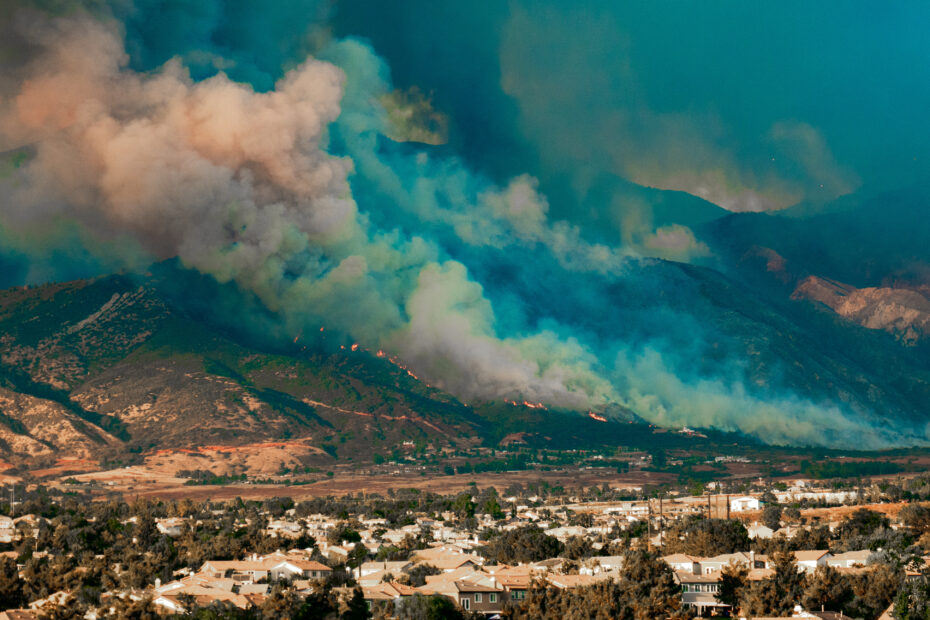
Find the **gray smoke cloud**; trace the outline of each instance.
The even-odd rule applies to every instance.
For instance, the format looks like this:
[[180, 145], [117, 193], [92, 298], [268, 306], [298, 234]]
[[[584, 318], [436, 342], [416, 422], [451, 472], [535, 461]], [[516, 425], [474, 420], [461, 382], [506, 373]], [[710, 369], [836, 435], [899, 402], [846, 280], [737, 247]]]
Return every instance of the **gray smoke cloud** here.
[[[776, 443], [800, 442], [831, 445], [854, 438], [873, 448], [906, 440], [848, 412], [798, 399], [769, 400], [751, 395], [740, 381], [684, 381], [658, 352], [612, 343], [603, 354], [568, 326], [551, 321], [535, 328], [504, 331], [491, 299], [462, 262], [453, 259], [433, 235], [450, 234], [468, 248], [545, 250], [566, 271], [621, 276], [638, 249], [589, 243], [572, 223], [549, 220], [547, 201], [532, 176], [519, 176], [500, 186], [487, 182], [457, 160], [422, 153], [393, 157], [378, 151], [377, 142], [391, 135], [433, 140], [436, 127], [420, 132], [410, 125], [417, 117], [437, 122], [420, 101], [394, 95], [384, 63], [365, 45], [353, 40], [328, 42], [317, 57], [306, 57], [263, 93], [219, 73], [198, 82], [178, 57], [151, 71], [131, 70], [119, 22], [77, 12], [61, 18], [28, 13], [17, 20], [14, 31], [26, 50], [15, 76], [4, 81], [0, 109], [0, 151], [29, 150], [29, 157], [0, 176], [2, 240], [49, 249], [63, 242], [62, 231], [51, 223], [68, 221], [76, 228], [70, 236], [111, 264], [138, 265], [148, 257], [178, 257], [185, 265], [252, 292], [297, 329], [324, 326], [344, 332], [365, 347], [397, 353], [419, 376], [466, 399], [525, 399], [578, 410], [622, 403], [648, 419], [667, 424], [699, 424], [746, 432]], [[674, 257], [699, 255], [707, 250], [686, 227], [668, 226], [646, 237], [643, 245]], [[351, 186], [358, 175], [389, 200], [390, 214], [360, 207]], [[781, 138], [812, 144], [812, 162], [821, 161], [816, 134], [787, 124], [777, 131]], [[393, 218], [417, 223], [422, 233], [382, 223]], [[346, 154], [333, 155], [334, 131], [338, 133]]]
[[[186, 265], [255, 292], [271, 309], [288, 314], [295, 323], [314, 321], [342, 331], [369, 347], [390, 347], [415, 367], [427, 368], [433, 382], [466, 397], [527, 397], [563, 406], [586, 407], [615, 397], [609, 384], [594, 372], [594, 361], [577, 346], [551, 338], [547, 356], [531, 355], [543, 333], [505, 340], [496, 337], [494, 311], [462, 264], [443, 258], [434, 243], [394, 231], [373, 230], [353, 199], [348, 182], [354, 162], [326, 152], [327, 128], [340, 114], [346, 76], [336, 65], [311, 58], [286, 74], [270, 92], [260, 93], [221, 74], [196, 83], [176, 59], [148, 75], [129, 70], [120, 37], [111, 25], [85, 17], [30, 24], [24, 35], [40, 50], [20, 88], [5, 101], [2, 123], [6, 149], [19, 144], [34, 144], [35, 156], [3, 183], [9, 199], [3, 215], [7, 232], [35, 230], [59, 217], [76, 218], [97, 237], [129, 236], [154, 257], [179, 256]], [[438, 219], [451, 215], [457, 230], [499, 245], [511, 234], [535, 243], [561, 239], [566, 257], [577, 250], [609, 257], [609, 249], [587, 250], [570, 228], [551, 229], [544, 220], [544, 208], [529, 180], [519, 179], [509, 188], [484, 194], [472, 215], [436, 213]]]

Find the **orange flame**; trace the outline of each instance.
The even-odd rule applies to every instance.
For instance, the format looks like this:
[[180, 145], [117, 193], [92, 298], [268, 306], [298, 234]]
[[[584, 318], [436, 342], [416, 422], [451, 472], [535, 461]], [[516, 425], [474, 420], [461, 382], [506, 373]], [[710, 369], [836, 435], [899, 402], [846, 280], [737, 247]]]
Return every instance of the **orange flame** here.
[[548, 410], [542, 403], [533, 403], [525, 400], [520, 402], [504, 399], [504, 403], [505, 402], [513, 406], [521, 406], [533, 409], [537, 409]]
[[351, 351], [356, 351], [359, 349], [359, 345], [357, 343], [351, 345]]
[[600, 422], [607, 422], [607, 421], [606, 417], [599, 415], [589, 411], [588, 416], [593, 419]]

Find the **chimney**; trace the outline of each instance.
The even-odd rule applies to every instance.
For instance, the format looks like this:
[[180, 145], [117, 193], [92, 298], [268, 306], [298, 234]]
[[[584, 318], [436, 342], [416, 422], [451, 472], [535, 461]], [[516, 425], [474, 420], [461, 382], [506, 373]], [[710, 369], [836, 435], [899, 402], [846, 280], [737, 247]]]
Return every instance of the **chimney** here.
[[154, 584], [154, 585], [156, 589], [161, 587], [161, 582], [160, 578], [156, 578]]
[[750, 557], [750, 569], [755, 569], [755, 554], [754, 550], [751, 550], [749, 555]]

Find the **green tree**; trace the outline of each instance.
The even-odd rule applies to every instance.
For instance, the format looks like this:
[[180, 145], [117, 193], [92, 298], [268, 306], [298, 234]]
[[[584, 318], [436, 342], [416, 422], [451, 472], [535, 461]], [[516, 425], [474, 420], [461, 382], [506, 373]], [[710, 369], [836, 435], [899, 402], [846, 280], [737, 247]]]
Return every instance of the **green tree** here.
[[19, 571], [15, 560], [9, 557], [2, 557], [0, 560], [0, 608], [5, 609], [13, 609], [21, 607], [26, 601], [23, 591], [24, 584], [19, 575]]
[[352, 595], [347, 602], [347, 608], [341, 615], [342, 620], [366, 620], [372, 617], [370, 613], [361, 588], [356, 586], [352, 591]]
[[484, 512], [497, 520], [504, 519], [506, 515], [499, 504], [496, 498], [491, 497], [486, 501], [483, 507]]
[[930, 530], [930, 509], [920, 504], [912, 503], [904, 506], [899, 513], [898, 517], [904, 525], [910, 529], [918, 536]]
[[750, 540], [745, 526], [737, 520], [717, 519], [710, 519], [697, 516], [693, 516], [685, 520], [678, 522], [668, 529], [666, 540], [666, 552], [711, 557], [721, 554], [748, 551], [750, 547]]
[[548, 535], [536, 525], [527, 525], [510, 530], [506, 530], [494, 538], [484, 547], [478, 551], [487, 559], [499, 563], [525, 563], [534, 562], [558, 556], [562, 551], [562, 544], [555, 538]]
[[889, 524], [888, 518], [881, 513], [863, 508], [859, 508], [844, 521], [840, 525], [838, 532], [840, 539], [849, 539], [854, 537], [867, 536], [881, 528], [888, 528]]
[[766, 616], [788, 616], [800, 601], [805, 589], [805, 575], [798, 571], [793, 554], [786, 552], [780, 552], [773, 555], [774, 569], [774, 574], [771, 578], [752, 583], [745, 592], [741, 603], [743, 612], [753, 616], [761, 615]]
[[350, 554], [348, 555], [346, 563], [352, 568], [359, 568], [365, 561], [368, 556], [369, 551], [365, 545], [361, 543], [357, 543]]
[[473, 518], [475, 514], [475, 505], [470, 494], [468, 493], [462, 493], [457, 496], [453, 502], [452, 509], [460, 519]]
[[761, 522], [766, 526], [775, 531], [779, 529], [781, 525], [780, 524], [782, 513], [782, 507], [777, 504], [768, 504], [763, 509], [761, 518]]
[[675, 582], [673, 574], [669, 566], [655, 554], [644, 550], [635, 550], [626, 554], [620, 573], [622, 594], [632, 609], [632, 619], [637, 620], [652, 620], [656, 618], [665, 618], [674, 617], [680, 614], [682, 606], [680, 588]]
[[585, 537], [579, 536], [571, 536], [566, 542], [561, 556], [576, 561], [591, 557], [595, 553], [591, 541]]
[[809, 578], [801, 598], [801, 603], [805, 609], [835, 611], [844, 611], [854, 596], [850, 580], [834, 568], [829, 566], [819, 566]]
[[434, 566], [427, 564], [417, 564], [397, 580], [413, 587], [419, 587], [425, 585], [427, 576], [440, 574], [442, 571]]
[[411, 597], [402, 599], [396, 609], [396, 616], [398, 620], [464, 620], [464, 616], [452, 601], [444, 596], [425, 596], [417, 594]]
[[748, 570], [745, 566], [735, 563], [731, 563], [723, 568], [718, 586], [718, 592], [716, 596], [718, 602], [729, 606], [736, 612], [748, 581]]

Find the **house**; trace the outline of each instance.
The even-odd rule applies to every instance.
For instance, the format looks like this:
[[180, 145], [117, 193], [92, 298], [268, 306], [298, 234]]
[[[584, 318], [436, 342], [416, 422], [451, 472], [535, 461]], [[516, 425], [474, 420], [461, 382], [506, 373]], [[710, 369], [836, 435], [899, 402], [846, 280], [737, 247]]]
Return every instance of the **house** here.
[[730, 508], [731, 512], [740, 512], [756, 510], [760, 510], [760, 503], [759, 499], [751, 496], [740, 497], [731, 499], [730, 504]]
[[570, 589], [592, 585], [601, 581], [611, 579], [611, 575], [604, 573], [600, 573], [596, 575], [571, 574], [567, 575], [557, 574], [550, 574], [546, 576], [546, 580], [552, 585], [560, 589]]
[[370, 612], [376, 604], [386, 602], [392, 602], [395, 606], [397, 601], [405, 597], [413, 596], [418, 591], [414, 588], [393, 581], [391, 582], [377, 584], [373, 586], [362, 586], [363, 596]]
[[695, 574], [701, 572], [700, 562], [701, 558], [680, 553], [667, 556], [661, 558], [665, 563], [669, 565], [673, 571], [688, 571]]
[[402, 573], [407, 572], [414, 565], [408, 561], [382, 561], [380, 562], [365, 562], [360, 567], [359, 574], [361, 578], [367, 575], [378, 572], [386, 572], [398, 576]]
[[152, 601], [155, 605], [164, 609], [170, 613], [183, 613], [187, 611], [182, 600], [188, 597], [193, 597], [193, 601], [199, 606], [206, 606], [216, 603], [229, 603], [241, 609], [247, 609], [260, 601], [262, 597], [258, 595], [246, 595], [224, 590], [200, 586], [189, 586], [171, 593], [158, 596]]
[[156, 527], [159, 532], [173, 538], [179, 537], [183, 534], [186, 521], [179, 518], [156, 519]]
[[835, 567], [845, 567], [866, 566], [870, 564], [869, 559], [873, 553], [870, 549], [843, 553], [832, 556], [827, 559], [827, 565]]
[[386, 570], [380, 570], [375, 572], [366, 574], [365, 576], [358, 577], [356, 580], [359, 586], [364, 587], [372, 587], [384, 582], [389, 582], [394, 580], [398, 575]]
[[417, 589], [422, 594], [439, 594], [447, 597], [467, 611], [489, 614], [500, 613], [508, 599], [507, 592], [494, 576], [479, 570], [470, 572], [468, 568], [464, 568], [448, 573], [426, 577], [426, 584]]
[[750, 569], [757, 568], [765, 568], [765, 563], [763, 558], [756, 558], [754, 552], [746, 553], [738, 552], [731, 554], [723, 554], [710, 558], [699, 559], [700, 572], [704, 574], [709, 574], [717, 571], [721, 571], [728, 565], [732, 563], [743, 566]]
[[294, 538], [298, 538], [304, 530], [302, 524], [296, 522], [285, 520], [271, 520], [266, 530], [269, 535], [279, 537]]
[[716, 615], [716, 608], [725, 609], [729, 607], [717, 601], [716, 596], [719, 590], [719, 583], [721, 576], [720, 570], [704, 574], [696, 574], [686, 570], [674, 572], [676, 582], [681, 586], [682, 605], [686, 608], [693, 608], [698, 616]]
[[211, 560], [204, 563], [199, 573], [215, 578], [230, 577], [237, 582], [247, 582], [252, 583], [268, 578], [270, 567], [269, 563], [261, 561], [215, 561]]
[[532, 568], [524, 565], [525, 566], [505, 567], [492, 567], [486, 570], [493, 575], [504, 589], [506, 593], [506, 599], [518, 604], [524, 600], [534, 578], [534, 572]]
[[556, 557], [558, 558], [551, 558], [534, 563], [530, 565], [534, 571], [542, 573], [547, 573], [551, 572], [558, 573], [562, 572], [563, 565], [567, 562], [567, 558]]
[[476, 580], [465, 579], [454, 582], [454, 586], [458, 592], [458, 603], [464, 610], [487, 613], [500, 613], [503, 609], [504, 600], [503, 589], [499, 584], [486, 584]]
[[623, 556], [594, 556], [578, 571], [582, 574], [587, 574], [592, 575], [607, 572], [614, 572], [619, 571], [623, 564]]
[[478, 568], [483, 562], [483, 558], [477, 555], [465, 553], [460, 549], [455, 547], [438, 547], [430, 549], [420, 550], [413, 554], [417, 564], [429, 564], [445, 572], [450, 572], [463, 567]]
[[272, 581], [285, 580], [290, 581], [294, 579], [324, 579], [328, 577], [332, 574], [332, 568], [315, 561], [303, 559], [289, 559], [272, 566], [269, 570], [269, 576]]
[[765, 539], [770, 539], [774, 534], [774, 530], [763, 524], [755, 523], [747, 528], [748, 535], [750, 539], [754, 539], [758, 538]]
[[13, 519], [4, 515], [0, 515], [0, 543], [11, 543], [18, 539], [18, 536]]
[[0, 612], [0, 620], [38, 620], [39, 616], [35, 611], [27, 609], [13, 609]]
[[817, 566], [823, 566], [828, 564], [828, 560], [833, 557], [828, 550], [816, 550], [812, 551], [794, 551], [795, 560], [799, 569], [808, 572], [813, 572]]

